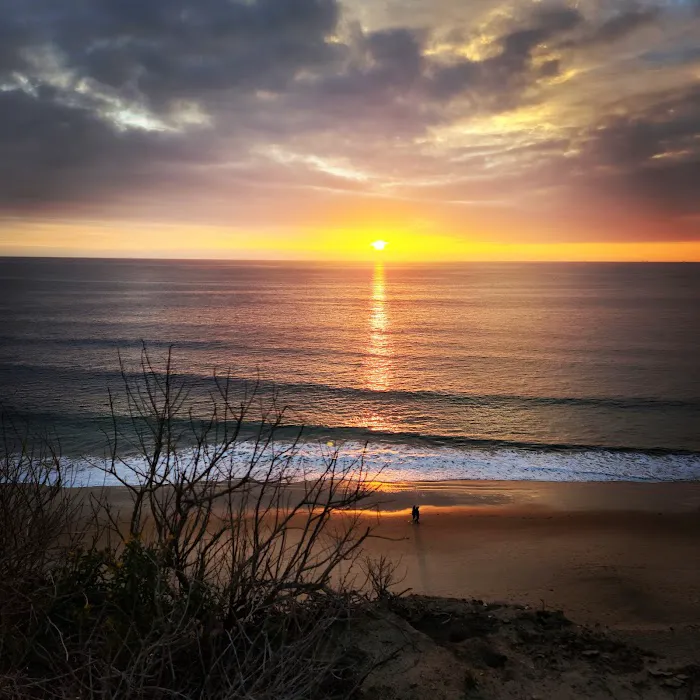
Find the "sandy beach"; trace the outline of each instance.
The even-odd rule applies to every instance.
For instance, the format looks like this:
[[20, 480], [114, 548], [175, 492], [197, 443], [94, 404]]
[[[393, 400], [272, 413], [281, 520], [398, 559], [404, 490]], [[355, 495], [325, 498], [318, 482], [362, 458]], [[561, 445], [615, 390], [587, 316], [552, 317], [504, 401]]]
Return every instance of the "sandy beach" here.
[[[700, 659], [700, 483], [429, 482], [387, 485], [382, 490], [376, 533], [384, 539], [371, 539], [367, 549], [401, 559], [405, 585], [422, 594], [510, 602], [560, 609], [579, 623], [607, 626], [658, 649], [676, 645], [685, 653]], [[415, 502], [421, 506], [421, 523], [417, 527], [410, 523], [410, 505]]]
[[[348, 518], [361, 518], [374, 532], [365, 543], [364, 554], [385, 555], [397, 564], [403, 579], [395, 588], [415, 594], [389, 600], [381, 613], [359, 619], [344, 643], [380, 663], [363, 685], [372, 698], [444, 699], [474, 697], [507, 700], [606, 698], [659, 700], [680, 687], [689, 700], [696, 697], [700, 674], [700, 482], [641, 483], [448, 481], [378, 484], [366, 510], [336, 514], [340, 525]], [[107, 487], [105, 495], [117, 512], [128, 513], [130, 498], [124, 487]], [[360, 586], [364, 577], [355, 566], [345, 571]], [[420, 505], [420, 524], [411, 524], [411, 506]], [[289, 484], [291, 502], [303, 485]], [[82, 495], [96, 495], [89, 487]]]
[[[604, 625], [622, 630], [663, 631], [673, 627], [677, 634], [700, 625], [700, 482], [648, 483], [612, 482], [600, 483], [451, 481], [382, 484], [373, 501], [371, 520], [376, 536], [365, 545], [369, 554], [386, 554], [399, 563], [405, 577], [402, 585], [419, 594], [513, 602], [559, 609], [580, 623]], [[410, 524], [410, 508], [415, 502], [422, 509], [420, 526]], [[109, 488], [109, 497], [115, 505], [128, 497], [122, 488]]]

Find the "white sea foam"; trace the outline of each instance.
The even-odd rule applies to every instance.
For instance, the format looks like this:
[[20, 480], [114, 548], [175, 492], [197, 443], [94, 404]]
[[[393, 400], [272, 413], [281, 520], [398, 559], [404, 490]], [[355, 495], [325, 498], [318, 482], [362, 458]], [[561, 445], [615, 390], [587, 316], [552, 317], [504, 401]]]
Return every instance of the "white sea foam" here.
[[[293, 463], [308, 473], [315, 473], [336, 449], [340, 466], [350, 466], [361, 459], [370, 477], [379, 474], [382, 481], [493, 480], [576, 481], [675, 481], [700, 480], [700, 454], [649, 454], [641, 452], [586, 450], [533, 449], [468, 447], [464, 448], [419, 446], [399, 443], [377, 442], [366, 444], [357, 442], [333, 443], [308, 442], [297, 446]], [[253, 448], [249, 443], [240, 443], [230, 457], [242, 468], [249, 462]], [[83, 460], [80, 482], [94, 484], [104, 479], [102, 473]], [[262, 467], [274, 453], [278, 455], [290, 449], [290, 444], [277, 443], [259, 463]], [[124, 460], [133, 467], [142, 468], [138, 457], [128, 457]], [[119, 467], [123, 478], [132, 479], [131, 473], [124, 467]], [[118, 483], [112, 477], [107, 483]]]

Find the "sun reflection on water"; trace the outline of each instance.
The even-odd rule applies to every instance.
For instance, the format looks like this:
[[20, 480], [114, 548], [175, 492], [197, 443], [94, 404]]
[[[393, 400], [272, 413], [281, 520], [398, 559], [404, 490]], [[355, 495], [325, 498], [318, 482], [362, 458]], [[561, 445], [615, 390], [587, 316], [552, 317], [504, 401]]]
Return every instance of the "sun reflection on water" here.
[[389, 387], [392, 350], [389, 334], [389, 319], [387, 307], [386, 284], [385, 272], [383, 264], [377, 264], [374, 269], [369, 323], [370, 329], [367, 352], [368, 358], [367, 384], [368, 388], [374, 391], [386, 391]]
[[[381, 392], [388, 391], [391, 386], [391, 381], [393, 350], [390, 333], [390, 320], [387, 299], [387, 288], [384, 265], [380, 263], [375, 266], [372, 281], [369, 318], [369, 331], [366, 351], [365, 384], [366, 388], [373, 391]], [[391, 430], [391, 423], [385, 414], [385, 407], [377, 406], [366, 415], [363, 422], [372, 430], [377, 431]]]

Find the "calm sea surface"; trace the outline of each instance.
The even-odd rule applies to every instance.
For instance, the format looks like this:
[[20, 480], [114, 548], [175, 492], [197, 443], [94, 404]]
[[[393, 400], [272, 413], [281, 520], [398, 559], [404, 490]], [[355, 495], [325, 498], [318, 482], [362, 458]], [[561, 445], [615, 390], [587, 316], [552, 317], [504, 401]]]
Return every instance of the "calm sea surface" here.
[[207, 262], [62, 260], [0, 258], [0, 394], [5, 410], [55, 430], [70, 455], [98, 453], [108, 412], [107, 388], [119, 391], [118, 350], [132, 367], [145, 340], [156, 358], [174, 344], [177, 370], [191, 380], [231, 367], [236, 382], [261, 375], [265, 389], [274, 384], [289, 409], [287, 423], [310, 426], [309, 439], [344, 441], [350, 454], [368, 439], [372, 458], [387, 463], [387, 473], [397, 478], [700, 479], [700, 265], [488, 264], [420, 266]]

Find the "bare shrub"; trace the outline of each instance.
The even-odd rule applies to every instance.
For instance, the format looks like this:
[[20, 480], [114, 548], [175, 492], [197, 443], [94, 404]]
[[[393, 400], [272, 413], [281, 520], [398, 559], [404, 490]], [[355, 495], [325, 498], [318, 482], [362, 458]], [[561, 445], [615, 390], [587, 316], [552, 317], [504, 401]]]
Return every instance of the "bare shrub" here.
[[410, 588], [396, 590], [404, 580], [406, 575], [401, 571], [401, 562], [393, 560], [385, 555], [380, 555], [379, 558], [365, 557], [362, 562], [362, 567], [367, 580], [365, 586], [370, 598], [381, 601], [388, 601], [402, 596], [409, 592]]
[[74, 471], [63, 464], [59, 451], [46, 439], [30, 432], [27, 427], [18, 425], [4, 413], [0, 415], [0, 437], [2, 448], [0, 455], [0, 631], [0, 658], [10, 663], [21, 663], [22, 657], [22, 634], [25, 617], [32, 615], [39, 600], [51, 595], [52, 585], [46, 574], [60, 565], [66, 550], [81, 537], [81, 506], [67, 487], [73, 483]]
[[[144, 347], [138, 375], [130, 374], [122, 364], [125, 398], [121, 405], [112, 395], [113, 431], [109, 437], [110, 459], [97, 465], [107, 482], [118, 483], [128, 495], [128, 506], [117, 507], [109, 489], [90, 492], [92, 539], [65, 537], [71, 527], [62, 508], [43, 508], [46, 497], [60, 503], [66, 491], [57, 458], [49, 475], [26, 467], [7, 468], [6, 482], [21, 493], [20, 484], [30, 483], [33, 496], [26, 503], [29, 521], [45, 512], [62, 516], [45, 533], [27, 536], [36, 551], [35, 589], [43, 591], [10, 627], [1, 622], [0, 643], [13, 639], [14, 657], [0, 659], [0, 695], [23, 697], [175, 698], [280, 698], [349, 697], [357, 677], [343, 661], [340, 637], [360, 598], [347, 587], [340, 570], [357, 560], [370, 531], [362, 506], [373, 490], [361, 460], [344, 463], [337, 452], [329, 452], [321, 465], [306, 466], [298, 457], [298, 438], [279, 447], [274, 439], [285, 414], [273, 401], [263, 401], [257, 383], [236, 394], [230, 376], [217, 377], [205, 400], [174, 373], [170, 352], [162, 369], [155, 366]], [[373, 572], [382, 591], [388, 582], [386, 562]], [[9, 568], [21, 553], [3, 540]], [[6, 465], [17, 465], [16, 450], [5, 448]]]

